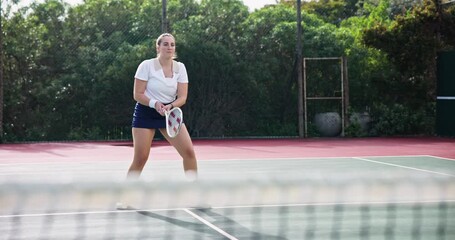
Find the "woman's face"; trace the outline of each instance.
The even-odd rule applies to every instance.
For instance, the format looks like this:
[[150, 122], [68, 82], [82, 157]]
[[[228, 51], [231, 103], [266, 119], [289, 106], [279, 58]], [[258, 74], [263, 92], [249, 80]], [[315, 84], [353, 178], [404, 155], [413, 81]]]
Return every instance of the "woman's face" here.
[[157, 51], [160, 57], [168, 58], [172, 58], [174, 56], [175, 52], [175, 41], [173, 37], [169, 36], [164, 36], [161, 40], [161, 41], [158, 47], [157, 45]]

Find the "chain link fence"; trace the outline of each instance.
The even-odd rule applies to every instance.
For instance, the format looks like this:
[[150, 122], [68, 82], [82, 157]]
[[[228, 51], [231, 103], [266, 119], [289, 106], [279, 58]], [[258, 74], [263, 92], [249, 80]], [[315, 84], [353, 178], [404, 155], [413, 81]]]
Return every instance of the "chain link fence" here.
[[[63, 0], [45, 0], [17, 8], [17, 1], [2, 1], [2, 53], [3, 141], [95, 140], [130, 139], [132, 114], [134, 105], [132, 94], [134, 73], [141, 60], [155, 57], [154, 40], [163, 32], [169, 32], [176, 36], [178, 61], [185, 63], [189, 77], [189, 98], [183, 109], [188, 128], [193, 137], [256, 137], [299, 136], [299, 114], [298, 57], [348, 57], [352, 109], [362, 111], [372, 106], [375, 89], [371, 87], [378, 75], [394, 74], [383, 70], [391, 65], [379, 51], [363, 45], [360, 32], [374, 20], [391, 21], [399, 6], [410, 7], [420, 3], [415, 1], [393, 2], [385, 9], [380, 9], [383, 1], [341, 1], [342, 5], [329, 0], [326, 4], [315, 2], [302, 2], [302, 51], [298, 52], [297, 1], [281, 1], [252, 12], [241, 0], [87, 0], [75, 5]], [[332, 72], [316, 67], [313, 71], [316, 82], [340, 76], [326, 76]]]

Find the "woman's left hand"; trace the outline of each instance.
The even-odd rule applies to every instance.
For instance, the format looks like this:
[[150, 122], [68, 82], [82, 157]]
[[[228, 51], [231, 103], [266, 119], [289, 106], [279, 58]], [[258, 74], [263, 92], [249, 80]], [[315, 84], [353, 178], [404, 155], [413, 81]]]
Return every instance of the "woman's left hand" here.
[[170, 111], [172, 109], [172, 105], [168, 104], [169, 105], [165, 105], [160, 108], [158, 112], [163, 116], [164, 116], [166, 111]]

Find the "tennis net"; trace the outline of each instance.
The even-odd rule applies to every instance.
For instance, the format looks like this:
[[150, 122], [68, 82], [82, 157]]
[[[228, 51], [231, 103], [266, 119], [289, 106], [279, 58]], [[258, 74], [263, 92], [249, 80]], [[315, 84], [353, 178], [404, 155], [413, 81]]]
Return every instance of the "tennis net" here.
[[[271, 178], [240, 181], [232, 181], [228, 179], [202, 179], [195, 182], [171, 181], [93, 181], [52, 183], [48, 182], [9, 182], [0, 184], [0, 239], [425, 239], [455, 239], [455, 182], [453, 177], [397, 176], [323, 177], [319, 176], [291, 177], [281, 180]], [[130, 206], [127, 210], [117, 210], [116, 205], [119, 201]]]

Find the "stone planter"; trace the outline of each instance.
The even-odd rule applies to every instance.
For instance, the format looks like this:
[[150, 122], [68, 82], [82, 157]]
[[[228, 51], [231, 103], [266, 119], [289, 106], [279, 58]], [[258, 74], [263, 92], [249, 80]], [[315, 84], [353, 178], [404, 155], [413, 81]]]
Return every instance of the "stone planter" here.
[[339, 113], [335, 112], [327, 112], [323, 113], [319, 113], [315, 115], [314, 120], [315, 125], [321, 136], [326, 137], [335, 137], [340, 135], [342, 128], [342, 121], [340, 116]]

